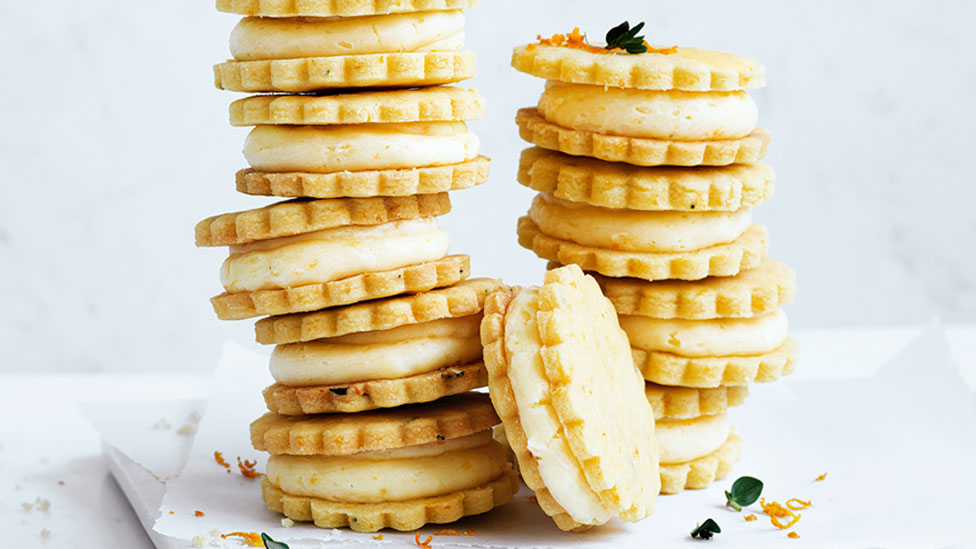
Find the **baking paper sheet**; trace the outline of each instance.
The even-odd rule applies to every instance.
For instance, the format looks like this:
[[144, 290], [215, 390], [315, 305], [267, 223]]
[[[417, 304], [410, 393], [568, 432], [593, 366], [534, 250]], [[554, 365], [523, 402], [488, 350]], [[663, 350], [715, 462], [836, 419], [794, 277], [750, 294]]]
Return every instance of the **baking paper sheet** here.
[[[532, 501], [524, 488], [512, 503], [480, 517], [469, 518], [448, 526], [458, 531], [475, 530], [472, 537], [435, 536], [433, 547], [670, 547], [703, 542], [688, 537], [695, 524], [711, 517], [721, 525], [722, 533], [710, 543], [727, 547], [876, 547], [905, 548], [967, 546], [974, 535], [968, 528], [970, 501], [976, 491], [976, 395], [963, 381], [950, 355], [943, 328], [936, 323], [925, 328], [911, 344], [899, 351], [899, 339], [847, 334], [801, 338], [801, 344], [816, 346], [801, 355], [800, 370], [816, 371], [828, 360], [850, 362], [829, 365], [832, 372], [865, 372], [865, 361], [891, 358], [874, 376], [816, 380], [787, 380], [753, 387], [745, 405], [731, 411], [736, 427], [745, 440], [743, 458], [730, 476], [706, 489], [659, 497], [655, 516], [636, 524], [612, 523], [583, 534], [560, 533]], [[270, 382], [266, 356], [229, 344], [215, 372], [214, 390], [181, 476], [169, 482], [155, 530], [170, 537], [220, 544], [219, 538], [207, 532], [262, 531], [295, 547], [414, 545], [414, 535], [384, 531], [382, 540], [347, 530], [324, 530], [297, 523], [291, 528], [282, 527], [279, 516], [266, 510], [260, 497], [259, 481], [247, 479], [216, 464], [213, 451], [222, 451], [227, 459], [257, 459], [262, 471], [265, 457], [249, 447], [248, 423], [266, 411], [259, 391]], [[723, 491], [740, 475], [753, 475], [765, 481], [764, 497], [782, 502], [792, 496], [813, 502], [793, 529], [801, 538], [789, 539], [786, 531], [774, 528], [756, 504], [740, 514], [725, 508]], [[433, 525], [422, 529], [422, 539], [444, 527]], [[742, 518], [753, 512], [760, 519], [749, 523]], [[205, 512], [203, 517], [192, 516], [195, 509]], [[226, 540], [226, 547], [239, 545], [237, 541]], [[814, 482], [824, 472], [826, 480]]]

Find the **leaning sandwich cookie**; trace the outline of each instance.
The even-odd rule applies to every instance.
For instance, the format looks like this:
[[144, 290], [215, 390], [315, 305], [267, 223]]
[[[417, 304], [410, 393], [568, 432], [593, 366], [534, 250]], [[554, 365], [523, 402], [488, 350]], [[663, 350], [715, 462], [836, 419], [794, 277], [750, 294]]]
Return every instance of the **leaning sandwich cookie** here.
[[519, 487], [504, 447], [492, 439], [492, 427], [499, 422], [486, 394], [466, 393], [432, 403], [359, 413], [288, 417], [270, 413], [251, 423], [251, 437], [254, 448], [271, 453], [261, 491], [268, 508], [296, 521], [309, 521], [322, 528], [348, 527], [359, 532], [373, 532], [385, 528], [415, 530], [426, 524], [452, 522], [466, 516], [484, 513], [510, 501]]
[[631, 360], [626, 336], [619, 326], [612, 306], [602, 295], [596, 283], [574, 266], [549, 271], [541, 287], [516, 290], [501, 288], [487, 298], [481, 333], [492, 401], [502, 421], [525, 483], [534, 491], [541, 507], [564, 530], [579, 531], [603, 524], [615, 515], [626, 521], [642, 520], [652, 513], [660, 484], [653, 412], [643, 391], [643, 383]]

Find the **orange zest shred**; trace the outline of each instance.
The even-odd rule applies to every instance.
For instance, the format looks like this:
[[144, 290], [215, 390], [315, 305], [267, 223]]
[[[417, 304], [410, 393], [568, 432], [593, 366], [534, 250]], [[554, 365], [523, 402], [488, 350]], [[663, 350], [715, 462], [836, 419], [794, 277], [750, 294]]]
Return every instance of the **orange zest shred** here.
[[[784, 507], [777, 502], [766, 503], [764, 498], [760, 498], [760, 504], [763, 510], [770, 518], [772, 524], [781, 529], [788, 529], [797, 523], [800, 519], [801, 515], [786, 507]], [[789, 517], [792, 519], [787, 523], [783, 523], [778, 519]]]
[[475, 535], [475, 530], [471, 529], [464, 531], [464, 535], [469, 537]]
[[255, 532], [234, 532], [221, 535], [221, 538], [225, 539], [229, 537], [239, 537], [249, 545], [257, 547], [264, 547], [264, 543], [259, 534]]
[[226, 468], [230, 468], [231, 466], [223, 457], [222, 452], [214, 451], [214, 458], [216, 463]]
[[751, 522], [752, 521], [756, 521], [757, 519], [756, 515], [754, 514], [749, 514], [751, 515], [744, 516], [744, 520]]
[[421, 547], [426, 549], [430, 549], [431, 547], [430, 543], [432, 542], [434, 536], [428, 536], [426, 540], [422, 542], [420, 539], [420, 531], [415, 532], [415, 542], [418, 547]]
[[[537, 35], [538, 43], [529, 46], [540, 45], [563, 47], [582, 50], [592, 53], [608, 54], [618, 50], [623, 52], [622, 48], [615, 48], [609, 49], [601, 47], [592, 46], [586, 42], [586, 35], [581, 33], [579, 27], [575, 27], [572, 31], [566, 34], [557, 33], [548, 38], [543, 38], [542, 35]], [[668, 48], [656, 48], [644, 41], [644, 44], [647, 49], [647, 53], [669, 54], [673, 54], [677, 52], [677, 46], [673, 46]]]
[[254, 468], [258, 462], [255, 460], [246, 460], [242, 461], [238, 455], [237, 459], [239, 470], [240, 468], [241, 475], [247, 478], [257, 478], [263, 476], [263, 473], [257, 472]]
[[797, 498], [791, 498], [785, 502], [786, 507], [792, 510], [801, 510], [811, 506], [813, 502], [809, 501], [804, 501]]
[[820, 475], [815, 479], [814, 478], [814, 482], [818, 482], [822, 481], [826, 478], [827, 474], [828, 473], [824, 473]]
[[384, 536], [384, 534], [380, 534], [372, 536], [372, 539], [377, 540], [383, 540]]
[[455, 530], [451, 529], [443, 529], [433, 534], [435, 536], [445, 535], [454, 536], [460, 536], [461, 534]]
[[787, 536], [792, 539], [796, 539], [800, 538], [799, 534], [798, 534], [794, 531], [790, 531]]
[[204, 516], [204, 512], [199, 510], [197, 510], [193, 512], [196, 517], [202, 517]]

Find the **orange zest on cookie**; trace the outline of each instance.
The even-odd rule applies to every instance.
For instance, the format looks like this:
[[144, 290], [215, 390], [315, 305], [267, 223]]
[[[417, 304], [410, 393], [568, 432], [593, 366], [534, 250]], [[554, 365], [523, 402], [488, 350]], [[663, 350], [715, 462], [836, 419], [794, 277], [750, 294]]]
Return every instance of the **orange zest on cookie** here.
[[455, 530], [451, 529], [443, 529], [439, 531], [434, 533], [434, 536], [446, 535], [453, 536], [460, 536], [461, 534]]
[[[777, 502], [766, 503], [764, 498], [760, 498], [760, 505], [765, 513], [769, 516], [772, 524], [778, 528], [783, 529], [788, 529], [797, 523], [800, 519], [801, 515], [788, 508], [783, 506]], [[786, 523], [781, 522], [780, 519], [788, 517], [792, 519]]]
[[749, 521], [749, 522], [758, 520], [755, 514], [749, 514], [751, 515], [744, 516], [744, 520]]
[[797, 498], [791, 498], [785, 502], [786, 507], [792, 510], [801, 510], [811, 506], [813, 502], [809, 501], [804, 501]]
[[257, 478], [263, 476], [263, 473], [257, 472], [254, 468], [258, 462], [255, 460], [246, 460], [242, 461], [238, 455], [237, 459], [239, 470], [240, 468], [241, 475], [247, 478]]
[[216, 463], [226, 468], [230, 468], [231, 466], [223, 457], [222, 452], [214, 451], [214, 458]]
[[430, 545], [433, 539], [433, 536], [428, 536], [426, 540], [422, 542], [420, 538], [420, 533], [419, 531], [415, 533], [415, 542], [417, 546], [422, 548], [429, 549], [433, 546]]
[[794, 531], [790, 531], [787, 536], [792, 539], [797, 539], [801, 537]]
[[225, 539], [229, 537], [239, 537], [249, 545], [257, 547], [264, 547], [264, 543], [260, 535], [255, 532], [234, 532], [221, 535], [221, 538]]
[[199, 510], [196, 510], [193, 514], [197, 517], [202, 517], [204, 516], [204, 512]]
[[818, 482], [822, 481], [826, 478], [827, 474], [828, 473], [823, 473], [815, 479], [814, 478], [814, 482]]
[[[566, 34], [557, 33], [548, 38], [537, 35], [537, 44], [530, 44], [530, 47], [540, 45], [571, 48], [599, 54], [609, 54], [618, 51], [625, 51], [620, 48], [615, 48], [609, 49], [590, 45], [586, 41], [586, 35], [581, 33], [579, 27], [575, 27], [572, 31]], [[677, 46], [673, 46], [668, 48], [656, 48], [644, 41], [644, 44], [647, 49], [646, 53], [673, 54], [677, 52]]]

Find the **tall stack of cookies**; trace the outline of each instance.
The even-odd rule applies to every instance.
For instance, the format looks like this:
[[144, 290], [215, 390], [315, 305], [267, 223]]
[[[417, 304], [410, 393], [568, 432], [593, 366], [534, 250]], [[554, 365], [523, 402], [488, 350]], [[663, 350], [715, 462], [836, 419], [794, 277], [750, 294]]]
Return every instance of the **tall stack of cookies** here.
[[469, 257], [448, 254], [448, 235], [438, 226], [437, 217], [450, 211], [448, 192], [485, 183], [489, 161], [479, 154], [479, 141], [463, 121], [484, 116], [484, 100], [477, 91], [442, 85], [474, 76], [475, 54], [463, 52], [463, 11], [478, 0], [333, 1], [217, 0], [218, 10], [244, 15], [230, 37], [233, 59], [215, 66], [216, 86], [225, 90], [260, 93], [234, 102], [229, 109], [232, 125], [253, 126], [243, 148], [249, 167], [236, 174], [238, 192], [287, 199], [269, 206], [211, 217], [196, 225], [196, 245], [231, 247], [219, 273], [225, 292], [211, 300], [219, 319], [231, 320], [257, 318], [257, 342], [275, 346], [269, 367], [275, 382], [263, 392], [269, 412], [250, 426], [254, 448], [271, 453], [261, 489], [268, 508], [294, 520], [311, 521], [322, 527], [373, 531], [387, 527], [408, 530], [487, 511], [510, 500], [518, 487], [504, 448], [492, 439], [492, 428], [500, 422], [486, 395], [467, 392], [488, 384], [478, 329], [486, 296], [500, 284], [490, 279], [469, 279]]
[[703, 487], [728, 473], [741, 454], [741, 442], [728, 417], [727, 408], [742, 404], [752, 382], [770, 382], [793, 371], [797, 349], [781, 307], [793, 299], [795, 275], [781, 263], [767, 257], [767, 230], [753, 221], [752, 210], [772, 195], [774, 174], [762, 161], [770, 140], [768, 132], [757, 127], [757, 105], [745, 90], [766, 84], [762, 66], [750, 59], [719, 52], [676, 47], [652, 48], [625, 23], [607, 34], [608, 47], [593, 46], [577, 31], [514, 49], [513, 64], [517, 70], [549, 80], [537, 107], [520, 110], [516, 118], [522, 138], [537, 146], [523, 152], [518, 179], [524, 185], [540, 192], [518, 226], [519, 243], [555, 265], [575, 264], [593, 274], [618, 313], [632, 348], [634, 361], [646, 381], [646, 394], [655, 411], [663, 494]]

